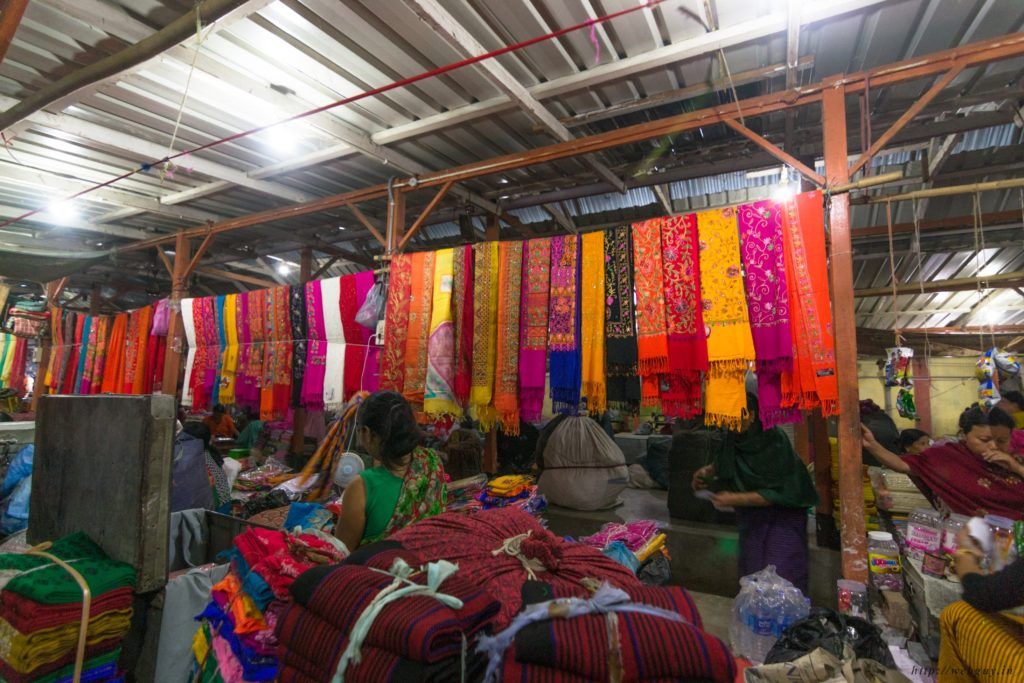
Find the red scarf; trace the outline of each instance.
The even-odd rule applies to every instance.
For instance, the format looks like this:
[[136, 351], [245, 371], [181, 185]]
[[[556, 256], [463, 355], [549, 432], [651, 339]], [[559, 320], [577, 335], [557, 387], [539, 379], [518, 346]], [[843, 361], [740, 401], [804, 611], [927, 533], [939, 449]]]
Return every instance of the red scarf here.
[[961, 442], [936, 444], [919, 454], [903, 456], [903, 461], [910, 467], [911, 475], [925, 485], [932, 495], [940, 500], [955, 513], [971, 516], [999, 515], [1015, 520], [1024, 519], [1024, 480], [997, 465], [989, 464], [973, 453]]
[[404, 358], [408, 331], [411, 283], [411, 254], [397, 254], [392, 260], [390, 268], [388, 294], [385, 317], [384, 348], [381, 359], [380, 389], [403, 393], [405, 365]]
[[664, 414], [670, 417], [690, 418], [700, 413], [702, 393], [702, 373], [708, 370], [707, 343], [700, 296], [699, 245], [696, 214], [666, 218], [662, 235], [662, 258], [669, 365], [669, 373], [662, 375], [660, 382], [660, 397]]

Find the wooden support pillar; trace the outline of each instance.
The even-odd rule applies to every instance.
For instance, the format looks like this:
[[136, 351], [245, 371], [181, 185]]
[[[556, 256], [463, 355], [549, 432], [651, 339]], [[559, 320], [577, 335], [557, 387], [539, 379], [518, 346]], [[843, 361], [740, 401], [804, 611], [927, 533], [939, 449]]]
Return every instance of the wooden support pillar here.
[[[854, 312], [852, 249], [850, 225], [849, 194], [832, 195], [828, 218], [831, 231], [831, 260], [833, 323], [836, 351], [839, 415], [837, 432], [839, 451], [839, 488], [841, 516], [841, 540], [843, 576], [848, 579], [867, 583], [868, 575], [864, 503], [862, 481], [862, 449], [860, 429], [855, 317]], [[830, 185], [848, 183], [850, 178], [847, 144], [845, 89], [838, 82], [825, 86], [823, 95], [824, 151], [826, 177]]]
[[914, 388], [913, 392], [918, 418], [917, 427], [931, 436], [933, 429], [930, 400], [931, 385], [930, 370], [926, 357], [915, 356], [912, 361], [912, 377]]
[[824, 548], [839, 548], [840, 546], [834, 514], [833, 486], [831, 468], [831, 449], [828, 431], [828, 423], [819, 410], [815, 410], [808, 417], [807, 422], [812, 458], [815, 470], [815, 486], [819, 501], [815, 511], [817, 545]]
[[175, 255], [173, 264], [171, 301], [164, 369], [160, 393], [181, 397], [178, 388], [183, 367], [181, 359], [185, 346], [184, 329], [180, 307], [181, 300], [189, 296], [186, 274], [191, 260], [191, 242], [182, 231], [176, 235], [175, 246]]
[[393, 190], [389, 197], [387, 211], [387, 219], [385, 243], [385, 252], [387, 256], [395, 252], [404, 234], [406, 221], [406, 197], [403, 191]]
[[[307, 415], [305, 410], [302, 406], [293, 408], [293, 431], [289, 449], [290, 453], [301, 455], [304, 451], [305, 441], [305, 431]], [[299, 282], [304, 286], [311, 278], [313, 263], [312, 248], [306, 247], [301, 250], [300, 255]]]
[[101, 286], [99, 282], [94, 282], [91, 289], [89, 301], [89, 316], [95, 316], [99, 314], [99, 308], [101, 301]]

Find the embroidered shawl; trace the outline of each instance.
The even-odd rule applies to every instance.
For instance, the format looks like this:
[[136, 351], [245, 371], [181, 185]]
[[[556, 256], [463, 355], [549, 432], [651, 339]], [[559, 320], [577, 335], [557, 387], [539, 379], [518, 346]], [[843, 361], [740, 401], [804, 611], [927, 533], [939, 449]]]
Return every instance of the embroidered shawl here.
[[748, 311], [756, 356], [759, 408], [760, 418], [765, 430], [782, 423], [798, 421], [801, 417], [798, 410], [782, 407], [781, 372], [791, 370], [793, 342], [790, 330], [789, 305], [786, 280], [781, 207], [770, 201], [763, 201], [739, 207], [739, 224], [742, 260], [744, 268]]
[[736, 213], [732, 207], [698, 213], [700, 259], [701, 297], [705, 324], [708, 328], [709, 379], [706, 393], [705, 420], [707, 425], [740, 430], [747, 410], [745, 386], [745, 372], [755, 356], [744, 291]]
[[503, 433], [518, 436], [520, 418], [518, 389], [521, 316], [520, 308], [522, 292], [521, 284], [524, 242], [500, 242], [499, 249], [499, 298], [497, 312], [497, 340], [494, 404]]
[[[266, 297], [263, 291], [249, 291], [247, 295], [246, 305], [248, 324], [248, 351], [246, 367], [247, 383], [246, 399], [249, 406], [258, 410], [260, 405], [261, 391], [264, 371], [263, 364], [264, 360]], [[304, 286], [289, 287], [290, 313], [293, 305], [300, 306], [302, 311], [301, 333], [296, 329], [296, 344], [293, 363], [293, 372], [296, 365], [301, 364], [304, 371], [305, 359], [305, 337], [306, 333], [305, 320]], [[293, 389], [290, 405], [300, 406], [302, 378], [301, 374], [293, 383]], [[297, 343], [301, 340], [301, 349]]]
[[381, 358], [380, 389], [402, 393], [404, 389], [404, 359], [408, 329], [410, 298], [410, 283], [412, 256], [408, 254], [398, 254], [393, 257], [389, 270], [388, 294], [385, 315], [384, 347]]
[[334, 277], [321, 280], [321, 295], [323, 303], [326, 350], [324, 358], [324, 378], [322, 392], [322, 402], [326, 410], [338, 410], [344, 402], [345, 350], [346, 337], [342, 319], [340, 303], [341, 299], [341, 282], [343, 278]]
[[783, 375], [783, 404], [787, 406], [797, 405], [801, 410], [810, 410], [820, 406], [825, 417], [838, 414], [838, 392], [824, 235], [824, 220], [821, 192], [815, 191], [801, 194], [784, 203], [784, 238], [790, 302], [791, 329], [795, 343], [793, 371]]
[[489, 242], [474, 245], [474, 308], [472, 370], [470, 400], [472, 415], [480, 422], [480, 432], [489, 432], [493, 427], [497, 417], [493, 406], [497, 337], [498, 271], [498, 242]]
[[411, 274], [410, 305], [405, 360], [406, 365], [403, 396], [420, 409], [423, 403], [427, 368], [427, 358], [435, 252], [418, 252], [413, 255]]
[[237, 294], [230, 294], [225, 296], [224, 315], [224, 329], [226, 342], [222, 356], [222, 365], [219, 396], [219, 402], [226, 405], [233, 405], [235, 401], [236, 377], [238, 360], [237, 315]]
[[605, 247], [606, 347], [607, 396], [609, 404], [616, 408], [632, 409], [638, 406], [640, 401], [640, 385], [638, 377], [638, 357], [635, 314], [634, 316], [633, 249], [630, 227], [623, 226], [607, 230], [604, 234]]
[[995, 464], [988, 463], [972, 452], [961, 442], [936, 444], [919, 454], [902, 456], [913, 478], [921, 482], [930, 498], [938, 498], [954, 513], [971, 516], [998, 515], [1014, 519], [1024, 519], [1024, 479]]
[[468, 245], [454, 248], [453, 259], [453, 282], [452, 309], [454, 328], [454, 355], [455, 361], [453, 386], [456, 403], [463, 407], [468, 403], [470, 394], [473, 338], [473, 250]]
[[[302, 403], [302, 390], [304, 382], [308, 345], [307, 311], [304, 285], [289, 286], [289, 319], [294, 334], [293, 347], [292, 382], [292, 394], [290, 403], [291, 407], [300, 407]], [[259, 297], [260, 301], [254, 308], [252, 302], [257, 297], [250, 297], [250, 305], [253, 309], [250, 315], [250, 326], [254, 331], [258, 327], [261, 340], [264, 325], [263, 320], [263, 297]], [[262, 345], [256, 348], [262, 362]], [[256, 354], [254, 349], [254, 359]]]
[[540, 422], [542, 415], [547, 368], [548, 307], [549, 302], [551, 250], [551, 239], [539, 238], [526, 242], [523, 255], [521, 313], [519, 364], [520, 416], [525, 422]]
[[369, 292], [374, 284], [373, 272], [365, 271], [342, 278], [342, 293], [341, 310], [342, 322], [344, 326], [346, 343], [345, 352], [344, 394], [348, 399], [357, 392], [366, 388], [362, 383], [363, 370], [367, 361], [367, 347], [370, 337], [370, 331], [355, 321], [356, 315], [364, 303]]
[[428, 362], [425, 388], [424, 413], [434, 418], [448, 415], [460, 417], [463, 409], [456, 401], [454, 392], [455, 334], [452, 306], [454, 279], [455, 254], [454, 249], [443, 249], [436, 252], [434, 276], [432, 286], [432, 306], [428, 347]]
[[554, 411], [562, 413], [576, 413], [579, 405], [581, 385], [580, 317], [579, 313], [580, 239], [575, 235], [553, 237], [551, 248], [551, 287], [549, 305], [549, 354], [551, 394]]
[[102, 315], [99, 319], [99, 326], [97, 332], [97, 343], [94, 358], [92, 379], [90, 393], [95, 394], [101, 393], [102, 389], [102, 383], [105, 373], [111, 323], [111, 318]]
[[586, 399], [588, 409], [591, 413], [600, 414], [607, 410], [607, 392], [605, 362], [605, 320], [606, 316], [604, 232], [593, 232], [582, 235], [582, 255], [580, 296], [581, 308], [581, 352], [582, 396]]
[[[104, 370], [101, 389], [102, 393], [118, 393], [122, 384], [124, 356], [125, 337], [127, 330], [128, 315], [123, 313], [115, 316], [109, 337], [108, 348], [108, 356]], [[193, 343], [190, 339], [189, 359], [193, 356]], [[189, 374], [186, 374], [186, 387], [188, 384]], [[189, 326], [185, 326], [186, 331], [192, 324], [190, 320]], [[184, 301], [182, 311], [184, 315]], [[191, 314], [191, 307], [188, 312]]]
[[78, 393], [85, 394], [90, 394], [92, 388], [93, 368], [94, 367], [100, 316], [89, 316], [90, 325], [88, 335], [84, 335], [88, 338], [82, 340], [85, 348], [83, 369], [80, 379], [80, 385]]
[[308, 336], [306, 366], [304, 372], [302, 392], [302, 405], [309, 411], [323, 410], [323, 398], [327, 345], [324, 315], [324, 304], [321, 280], [313, 280], [305, 284], [305, 292], [307, 316], [307, 332]]
[[663, 217], [633, 224], [634, 266], [637, 301], [636, 308], [638, 339], [639, 374], [642, 378], [642, 405], [649, 406], [657, 405], [659, 398], [659, 382], [655, 376], [668, 370], [668, 349], [664, 294], [661, 234], [664, 223]]

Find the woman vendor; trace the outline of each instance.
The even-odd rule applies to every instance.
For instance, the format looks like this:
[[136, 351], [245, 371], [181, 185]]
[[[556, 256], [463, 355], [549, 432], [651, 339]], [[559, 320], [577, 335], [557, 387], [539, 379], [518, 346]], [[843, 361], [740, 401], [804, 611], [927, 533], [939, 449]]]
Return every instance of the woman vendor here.
[[807, 509], [817, 504], [818, 497], [811, 479], [784, 432], [777, 427], [764, 430], [757, 412], [757, 397], [748, 393], [749, 423], [742, 433], [728, 432], [713, 462], [695, 472], [692, 484], [695, 491], [709, 488], [716, 491], [711, 501], [719, 508], [735, 508], [739, 531], [739, 569], [742, 577], [774, 564], [779, 575], [789, 580], [806, 595], [809, 588], [807, 529]]
[[340, 517], [335, 527], [335, 534], [352, 551], [362, 544], [379, 540], [416, 521], [439, 514], [445, 510], [447, 499], [444, 470], [439, 456], [435, 451], [419, 446], [422, 436], [410, 405], [399, 393], [388, 391], [381, 391], [370, 395], [361, 404], [356, 414], [355, 427], [362, 447], [380, 464], [363, 472], [345, 488]]
[[971, 408], [963, 413], [959, 420], [959, 441], [952, 443], [939, 443], [916, 455], [898, 456], [878, 444], [870, 430], [862, 426], [863, 444], [883, 465], [897, 472], [910, 474], [929, 496], [937, 498], [954, 513], [972, 516], [983, 516], [991, 513], [1014, 519], [1024, 519], [1024, 463], [997, 448], [989, 417], [979, 408]]
[[932, 440], [928, 433], [918, 429], [909, 428], [901, 431], [899, 438], [900, 454], [918, 454], [922, 452], [932, 445]]
[[960, 531], [954, 566], [963, 587], [963, 599], [946, 607], [941, 614], [941, 638], [939, 664], [939, 683], [992, 683], [1020, 679], [1024, 668], [1024, 619], [998, 613], [1024, 605], [1024, 557], [1000, 571], [992, 574], [984, 574], [981, 567], [982, 552], [965, 528]]

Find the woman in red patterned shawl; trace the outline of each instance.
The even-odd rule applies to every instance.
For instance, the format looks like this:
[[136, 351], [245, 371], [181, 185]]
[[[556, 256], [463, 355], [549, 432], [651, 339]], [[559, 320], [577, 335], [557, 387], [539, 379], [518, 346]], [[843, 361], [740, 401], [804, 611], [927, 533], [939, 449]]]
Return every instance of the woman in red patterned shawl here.
[[959, 421], [960, 437], [958, 442], [937, 444], [916, 455], [897, 456], [879, 444], [870, 430], [862, 426], [864, 447], [885, 466], [898, 472], [909, 474], [934, 503], [941, 502], [954, 513], [972, 516], [995, 514], [1014, 519], [1024, 519], [1024, 463], [1017, 457], [999, 450], [990, 422], [990, 417], [978, 408], [972, 408], [962, 414]]

